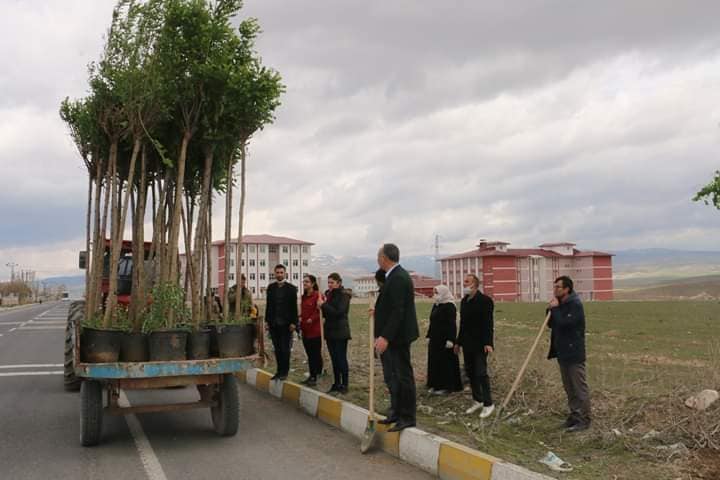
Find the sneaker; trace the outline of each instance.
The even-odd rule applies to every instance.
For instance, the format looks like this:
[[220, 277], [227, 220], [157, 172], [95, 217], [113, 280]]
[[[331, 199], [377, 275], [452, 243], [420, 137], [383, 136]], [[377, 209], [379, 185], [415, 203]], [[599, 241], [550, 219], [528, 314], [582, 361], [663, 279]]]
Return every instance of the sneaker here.
[[341, 394], [347, 394], [348, 392], [348, 386], [343, 384], [338, 387], [338, 393]]
[[316, 377], [310, 377], [306, 382], [305, 384], [310, 387], [313, 387], [317, 385], [317, 381]]
[[488, 417], [493, 413], [495, 409], [494, 405], [489, 405], [491, 406], [484, 406], [480, 415], [480, 419], [481, 417], [483, 419]]
[[432, 395], [439, 396], [447, 395], [448, 394], [448, 390], [440, 389], [442, 390], [434, 390], [432, 393]]
[[475, 413], [478, 410], [483, 407], [483, 404], [479, 402], [475, 401], [473, 405], [469, 408], [467, 409], [465, 413], [468, 415]]
[[333, 384], [330, 389], [325, 393], [329, 394], [333, 394], [331, 393], [340, 392], [339, 387], [337, 384]]
[[427, 391], [427, 393], [432, 395], [433, 393], [434, 395], [435, 389], [431, 387]]
[[571, 416], [570, 418], [569, 416], [561, 426], [561, 428], [566, 429], [571, 427], [578, 423], [578, 420]]
[[591, 423], [587, 422], [580, 422], [571, 426], [565, 430], [567, 433], [571, 433], [583, 431], [589, 429]]

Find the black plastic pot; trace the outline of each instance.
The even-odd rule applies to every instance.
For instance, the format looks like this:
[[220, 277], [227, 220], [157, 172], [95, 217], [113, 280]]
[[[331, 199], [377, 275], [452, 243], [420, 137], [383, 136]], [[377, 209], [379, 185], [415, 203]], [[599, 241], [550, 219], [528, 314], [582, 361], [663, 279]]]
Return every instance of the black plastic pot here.
[[123, 336], [124, 332], [116, 330], [106, 330], [84, 327], [81, 336], [81, 361], [91, 363], [112, 363], [118, 361]]
[[254, 342], [256, 334], [256, 324], [244, 324], [242, 325], [217, 325], [218, 356], [222, 358], [237, 357], [242, 357], [254, 354]]
[[149, 357], [150, 361], [162, 361], [185, 360], [187, 357], [186, 349], [188, 332], [184, 330], [164, 330], [162, 331], [155, 331], [149, 334], [148, 342], [149, 348]]
[[210, 329], [202, 329], [200, 330], [194, 331], [188, 334], [187, 354], [189, 359], [200, 360], [209, 358], [210, 343], [211, 337], [211, 333]]
[[219, 356], [218, 351], [217, 328], [216, 324], [208, 324], [203, 328], [209, 331], [209, 357], [214, 358]]
[[142, 333], [126, 333], [123, 337], [120, 353], [120, 361], [125, 362], [143, 362], [148, 360], [148, 347], [147, 336]]

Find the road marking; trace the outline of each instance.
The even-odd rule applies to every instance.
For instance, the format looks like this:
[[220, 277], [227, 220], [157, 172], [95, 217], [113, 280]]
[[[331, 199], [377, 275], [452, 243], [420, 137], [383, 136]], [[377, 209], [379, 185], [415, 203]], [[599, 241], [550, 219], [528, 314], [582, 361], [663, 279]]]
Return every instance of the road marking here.
[[66, 326], [55, 326], [47, 325], [45, 326], [21, 326], [16, 329], [20, 330], [64, 330]]
[[24, 323], [26, 322], [11, 321], [13, 322], [0, 322], [0, 325], [19, 325]]
[[0, 372], [0, 377], [28, 376], [49, 375], [60, 375], [64, 373], [63, 371], [30, 371], [26, 372]]
[[16, 327], [11, 329], [10, 328], [9, 332], [12, 332], [16, 330], [18, 328]]
[[[149, 480], [168, 480], [158, 459], [135, 414], [126, 414], [125, 418], [136, 445], [138, 451], [144, 468]], [[118, 404], [122, 407], [129, 407], [130, 403], [124, 391], [121, 390]]]
[[67, 321], [63, 320], [56, 321], [52, 320], [34, 320], [29, 322], [29, 324], [38, 325], [65, 325]]
[[0, 369], [7, 369], [28, 368], [43, 368], [62, 367], [65, 365], [61, 364], [18, 364], [16, 365], [0, 365]]

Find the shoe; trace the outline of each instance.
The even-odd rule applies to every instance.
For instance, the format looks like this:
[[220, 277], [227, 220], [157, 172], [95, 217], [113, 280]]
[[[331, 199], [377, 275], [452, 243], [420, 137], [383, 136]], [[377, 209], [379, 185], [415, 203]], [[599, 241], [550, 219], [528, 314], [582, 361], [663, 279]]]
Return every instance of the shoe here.
[[340, 385], [338, 388], [338, 393], [343, 394], [347, 394], [348, 392], [348, 386], [346, 385]]
[[378, 423], [384, 425], [389, 425], [398, 422], [398, 418], [396, 417], [387, 417], [387, 418], [379, 420]]
[[309, 377], [299, 383], [303, 385], [308, 385], [311, 379], [311, 377]]
[[432, 395], [433, 393], [434, 395], [435, 389], [431, 387], [427, 391], [427, 393]]
[[578, 423], [578, 420], [571, 416], [569, 416], [561, 426], [561, 428], [566, 429], [571, 427]]
[[330, 389], [325, 393], [330, 394], [337, 392], [339, 392], [339, 387], [337, 384], [333, 384]]
[[475, 401], [473, 405], [469, 408], [467, 409], [465, 413], [468, 415], [475, 413], [478, 410], [483, 407], [483, 404], [479, 402]]
[[587, 422], [579, 422], [569, 427], [565, 430], [567, 433], [571, 433], [583, 431], [589, 429], [591, 423]]
[[317, 381], [315, 377], [311, 377], [306, 380], [305, 385], [310, 386], [308, 387], [313, 387], [317, 385]]
[[491, 406], [484, 406], [481, 412], [480, 417], [482, 419], [489, 417], [494, 411], [495, 409], [494, 405], [489, 405]]
[[416, 427], [416, 422], [398, 421], [394, 426], [388, 429], [388, 432], [399, 432], [405, 429], [405, 428]]
[[280, 375], [276, 373], [276, 374], [271, 377], [271, 380], [274, 381], [279, 379], [280, 377]]
[[441, 396], [446, 395], [448, 394], [448, 390], [447, 390], [441, 389], [443, 390], [434, 390], [432, 393], [432, 395], [437, 396]]
[[283, 381], [287, 380], [288, 377], [287, 374], [282, 374], [284, 375], [279, 375], [277, 379], [279, 381]]

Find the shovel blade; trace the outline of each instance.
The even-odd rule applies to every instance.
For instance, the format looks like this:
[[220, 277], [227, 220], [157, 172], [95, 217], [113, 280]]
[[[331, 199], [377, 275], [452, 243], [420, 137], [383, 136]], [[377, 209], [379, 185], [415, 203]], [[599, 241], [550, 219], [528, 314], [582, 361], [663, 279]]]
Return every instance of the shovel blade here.
[[361, 453], [365, 454], [371, 449], [373, 445], [376, 432], [375, 426], [375, 422], [369, 422], [363, 435], [361, 442]]

